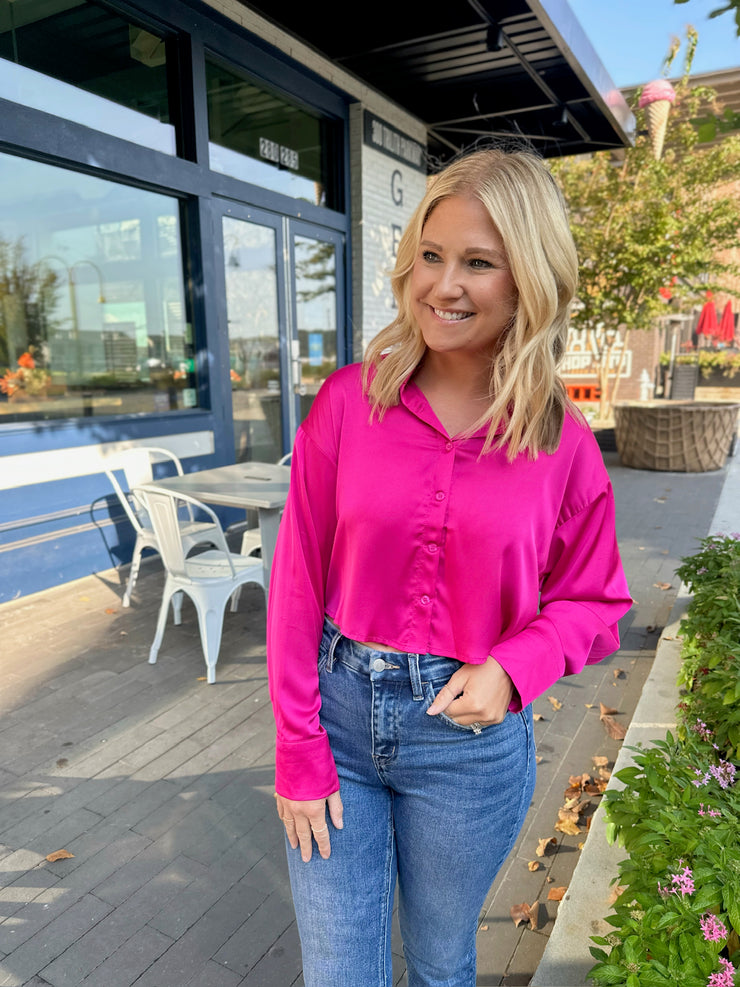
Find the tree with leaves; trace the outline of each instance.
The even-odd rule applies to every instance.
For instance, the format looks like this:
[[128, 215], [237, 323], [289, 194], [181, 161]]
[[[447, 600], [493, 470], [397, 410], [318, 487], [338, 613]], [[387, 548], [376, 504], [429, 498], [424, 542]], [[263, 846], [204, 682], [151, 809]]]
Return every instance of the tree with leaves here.
[[[620, 160], [609, 152], [560, 159], [551, 166], [571, 209], [571, 225], [581, 261], [579, 303], [572, 319], [573, 328], [586, 333], [601, 389], [599, 417], [608, 421], [618, 384], [631, 330], [653, 329], [658, 318], [666, 314], [667, 297], [673, 306], [698, 301], [707, 290], [730, 291], [725, 279], [739, 270], [719, 256], [721, 252], [740, 245], [740, 136], [731, 136], [710, 147], [699, 147], [697, 133], [691, 122], [714, 97], [712, 90], [691, 85], [689, 72], [697, 35], [690, 28], [684, 76], [677, 85], [662, 156], [655, 160], [645, 129], [644, 111], [638, 108], [639, 89], [634, 96], [638, 133], [634, 146], [625, 149]], [[675, 47], [663, 64], [666, 71], [675, 53]]]
[[[727, 0], [723, 6], [710, 11], [709, 18], [715, 18], [727, 13], [732, 12], [735, 22], [737, 35], [740, 37], [740, 0]], [[684, 4], [689, 2], [689, 0], [674, 0], [674, 4]]]

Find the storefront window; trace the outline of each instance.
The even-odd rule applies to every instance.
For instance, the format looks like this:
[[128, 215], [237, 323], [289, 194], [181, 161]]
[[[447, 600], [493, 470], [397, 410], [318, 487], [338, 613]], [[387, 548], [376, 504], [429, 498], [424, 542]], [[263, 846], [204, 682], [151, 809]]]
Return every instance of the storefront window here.
[[151, 30], [130, 22], [103, 4], [76, 0], [15, 0], [0, 3], [0, 92], [4, 98], [170, 154], [176, 154], [176, 133], [170, 119], [167, 40]]
[[5, 154], [0, 155], [0, 423], [10, 421], [172, 411], [197, 406], [192, 334], [184, 289], [178, 199]]
[[341, 170], [337, 127], [336, 123], [291, 102], [286, 98], [212, 61], [206, 60], [211, 168], [250, 183], [322, 206], [341, 211], [339, 174]]

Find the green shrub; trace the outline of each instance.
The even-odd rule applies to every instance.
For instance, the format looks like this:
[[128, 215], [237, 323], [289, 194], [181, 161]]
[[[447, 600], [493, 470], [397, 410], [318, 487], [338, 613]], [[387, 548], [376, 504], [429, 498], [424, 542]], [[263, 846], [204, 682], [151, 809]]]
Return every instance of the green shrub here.
[[619, 864], [619, 893], [613, 914], [606, 919], [615, 931], [606, 937], [593, 937], [592, 955], [598, 961], [588, 976], [594, 983], [626, 987], [731, 987], [736, 984], [735, 968], [740, 962], [740, 787], [734, 786], [740, 724], [738, 709], [740, 658], [740, 541], [737, 535], [707, 537], [696, 555], [683, 559], [677, 573], [693, 594], [680, 628], [682, 651], [680, 719], [678, 737], [671, 734], [648, 749], [634, 748], [633, 764], [615, 773], [624, 789], [608, 789], [604, 797], [608, 841], [623, 844], [630, 857]]

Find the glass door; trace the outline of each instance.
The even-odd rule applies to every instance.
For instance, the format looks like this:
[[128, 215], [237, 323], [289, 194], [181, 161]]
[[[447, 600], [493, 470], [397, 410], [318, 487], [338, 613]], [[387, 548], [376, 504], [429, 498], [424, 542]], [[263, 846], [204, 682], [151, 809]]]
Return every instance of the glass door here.
[[339, 330], [339, 313], [344, 311], [341, 272], [344, 237], [289, 220], [288, 230], [291, 241], [291, 264], [288, 279], [292, 289], [291, 335], [292, 343], [292, 380], [296, 401], [295, 410], [296, 426], [306, 417], [320, 386], [329, 374], [344, 362], [344, 336]]
[[225, 287], [225, 314], [229, 345], [229, 365], [236, 461], [275, 461], [290, 450], [298, 424], [306, 416], [321, 383], [346, 357], [339, 313], [344, 311], [343, 236], [287, 217], [249, 208], [229, 206], [222, 215], [223, 258]]

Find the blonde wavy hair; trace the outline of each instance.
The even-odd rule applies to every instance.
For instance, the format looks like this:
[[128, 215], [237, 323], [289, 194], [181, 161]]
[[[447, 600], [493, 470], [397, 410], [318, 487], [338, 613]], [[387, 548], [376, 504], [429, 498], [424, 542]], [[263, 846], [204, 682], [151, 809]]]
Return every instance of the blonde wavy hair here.
[[411, 276], [427, 218], [441, 201], [452, 196], [476, 197], [484, 205], [502, 240], [518, 295], [516, 313], [502, 335], [491, 363], [489, 383], [490, 405], [466, 434], [470, 434], [487, 424], [488, 430], [483, 452], [506, 446], [509, 460], [526, 451], [534, 459], [540, 451], [553, 452], [558, 447], [566, 410], [573, 409], [557, 370], [566, 348], [570, 306], [577, 287], [578, 263], [563, 196], [542, 160], [531, 151], [488, 149], [471, 153], [454, 161], [433, 179], [400, 240], [391, 283], [397, 306], [397, 317], [370, 342], [363, 363], [363, 385], [372, 405], [372, 414], [382, 418], [388, 408], [398, 403], [401, 385], [417, 368], [426, 351], [422, 335], [412, 313], [410, 293]]

